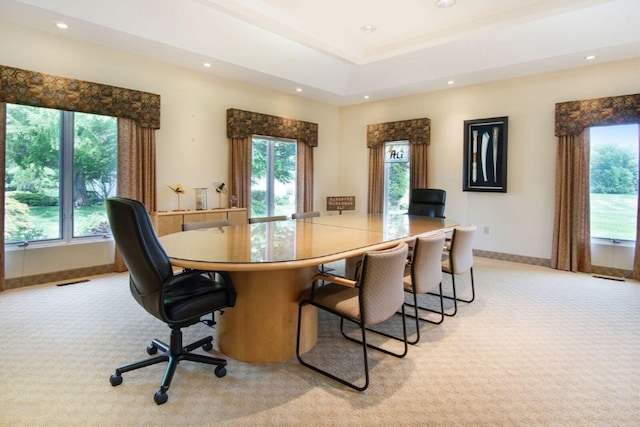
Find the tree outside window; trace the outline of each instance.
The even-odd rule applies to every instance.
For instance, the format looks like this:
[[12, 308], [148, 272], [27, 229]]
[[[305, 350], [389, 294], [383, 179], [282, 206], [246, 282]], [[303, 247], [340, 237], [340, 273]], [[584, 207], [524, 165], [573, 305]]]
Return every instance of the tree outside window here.
[[406, 213], [408, 209], [409, 195], [409, 146], [408, 141], [385, 142], [385, 165], [384, 198], [384, 214], [397, 213]]
[[631, 125], [602, 126], [590, 128], [590, 200], [591, 236], [595, 238], [602, 238], [617, 241], [635, 241], [637, 209], [638, 179], [638, 125]]
[[254, 136], [252, 140], [251, 203], [251, 217], [261, 217], [279, 215], [288, 215], [296, 211], [297, 179], [297, 141]]
[[114, 194], [117, 177], [117, 118], [64, 111], [36, 107], [8, 104], [6, 130], [5, 209], [5, 243], [62, 240], [68, 241], [75, 237], [83, 237], [107, 234], [109, 229], [103, 202], [106, 197]]

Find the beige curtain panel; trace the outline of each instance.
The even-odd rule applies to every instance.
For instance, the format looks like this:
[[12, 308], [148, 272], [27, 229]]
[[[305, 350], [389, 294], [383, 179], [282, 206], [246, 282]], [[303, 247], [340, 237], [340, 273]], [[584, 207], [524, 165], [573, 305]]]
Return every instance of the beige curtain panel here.
[[297, 205], [296, 210], [299, 212], [309, 212], [314, 211], [313, 194], [313, 175], [314, 171], [313, 148], [299, 141], [297, 145], [298, 154], [297, 159], [297, 180], [298, 184], [297, 193]]
[[384, 179], [384, 145], [379, 145], [369, 148], [369, 162], [368, 185], [368, 193], [367, 212], [373, 214], [379, 214], [383, 213]]
[[427, 176], [428, 144], [410, 144], [410, 188], [427, 188]]
[[552, 268], [569, 271], [591, 272], [591, 255], [589, 203], [589, 148], [588, 131], [584, 131], [580, 136], [563, 136], [559, 138], [557, 152], [556, 175], [556, 192], [554, 228], [554, 235], [551, 264]]
[[249, 136], [244, 138], [234, 138], [230, 139], [230, 176], [230, 192], [237, 197], [237, 206], [243, 208], [248, 208], [250, 199], [251, 156], [251, 140]]
[[[156, 179], [156, 155], [155, 130], [141, 127], [138, 123], [130, 119], [118, 119], [118, 187], [117, 192], [120, 196], [138, 200], [144, 204], [149, 211], [157, 211], [157, 205], [156, 192], [157, 188]], [[116, 248], [114, 263], [114, 271], [121, 272], [128, 270]]]

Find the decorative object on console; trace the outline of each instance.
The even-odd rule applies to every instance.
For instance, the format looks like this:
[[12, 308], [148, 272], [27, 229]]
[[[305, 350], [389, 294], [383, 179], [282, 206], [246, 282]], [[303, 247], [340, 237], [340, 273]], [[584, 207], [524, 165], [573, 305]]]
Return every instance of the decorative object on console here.
[[206, 210], [207, 208], [207, 187], [200, 187], [195, 189], [196, 210]]
[[213, 184], [219, 197], [219, 201], [218, 208], [223, 208], [222, 203], [222, 194], [226, 194], [227, 190], [224, 182], [214, 182]]
[[177, 196], [177, 211], [181, 211], [180, 204], [180, 195], [185, 193], [185, 191], [181, 184], [178, 184], [174, 187], [168, 186]]

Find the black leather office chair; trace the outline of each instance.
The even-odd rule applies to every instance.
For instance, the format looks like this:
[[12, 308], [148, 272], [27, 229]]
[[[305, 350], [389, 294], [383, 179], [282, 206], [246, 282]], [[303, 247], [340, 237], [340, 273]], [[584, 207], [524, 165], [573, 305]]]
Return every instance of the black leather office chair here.
[[[411, 192], [408, 211], [409, 215], [425, 216], [439, 218], [445, 218], [444, 214], [446, 198], [446, 191], [441, 189], [423, 188], [413, 188]], [[409, 259], [411, 259], [413, 255], [413, 242], [409, 246]]]
[[217, 280], [212, 280], [201, 271], [191, 270], [175, 275], [169, 259], [157, 238], [146, 209], [143, 204], [135, 200], [117, 197], [106, 199], [106, 208], [109, 221], [116, 244], [130, 273], [130, 290], [134, 298], [148, 313], [166, 323], [171, 329], [170, 345], [154, 339], [147, 348], [147, 354], [154, 355], [159, 349], [163, 351], [162, 355], [117, 368], [110, 378], [111, 385], [116, 386], [122, 383], [122, 373], [166, 361], [168, 365], [160, 388], [154, 395], [155, 402], [159, 405], [165, 403], [168, 398], [167, 393], [177, 366], [181, 360], [186, 360], [215, 365], [215, 375], [222, 378], [226, 373], [226, 360], [192, 353], [196, 348], [201, 347], [207, 351], [212, 349], [212, 337], [209, 336], [183, 347], [181, 329], [199, 322], [201, 317], [211, 314], [220, 309], [234, 306], [236, 297], [235, 290], [227, 273], [220, 273], [216, 275]]
[[444, 218], [446, 195], [446, 191], [441, 189], [421, 188], [413, 188], [411, 192], [408, 211], [408, 215], [415, 215]]

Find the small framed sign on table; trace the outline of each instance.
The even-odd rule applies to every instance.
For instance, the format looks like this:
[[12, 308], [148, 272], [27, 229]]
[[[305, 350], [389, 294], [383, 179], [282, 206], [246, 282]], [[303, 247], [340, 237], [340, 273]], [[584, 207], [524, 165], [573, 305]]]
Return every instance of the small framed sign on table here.
[[464, 156], [463, 179], [463, 191], [507, 192], [507, 152], [508, 130], [508, 117], [493, 118], [464, 121]]
[[355, 196], [328, 196], [327, 199], [326, 211], [339, 211], [341, 215], [343, 210], [355, 210]]

